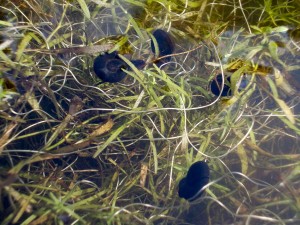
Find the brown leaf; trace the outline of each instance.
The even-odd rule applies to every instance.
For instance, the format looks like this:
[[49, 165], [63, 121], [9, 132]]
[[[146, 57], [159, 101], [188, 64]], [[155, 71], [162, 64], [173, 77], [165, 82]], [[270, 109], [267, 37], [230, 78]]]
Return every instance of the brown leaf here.
[[16, 127], [17, 123], [13, 122], [11, 122], [5, 129], [5, 130], [1, 138], [0, 139], [0, 156], [2, 153], [3, 149], [9, 142], [9, 138], [14, 128]]
[[110, 117], [107, 122], [104, 124], [100, 126], [96, 129], [90, 134], [90, 138], [94, 138], [94, 137], [102, 135], [102, 134], [107, 132], [113, 127], [114, 123], [112, 119]]
[[143, 188], [145, 185], [146, 178], [147, 176], [148, 166], [145, 164], [141, 164], [140, 179], [140, 184]]

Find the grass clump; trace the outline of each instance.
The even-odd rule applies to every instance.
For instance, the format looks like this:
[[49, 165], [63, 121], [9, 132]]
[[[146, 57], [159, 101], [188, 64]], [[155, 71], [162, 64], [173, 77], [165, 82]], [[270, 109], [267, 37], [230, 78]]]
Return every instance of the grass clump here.
[[[173, 224], [261, 223], [294, 224], [299, 221], [299, 113], [299, 24], [298, 1], [212, 1], [113, 1], [109, 2], [89, 1], [49, 1], [1, 2], [0, 13], [1, 38], [0, 49], [0, 164], [1, 224]], [[178, 183], [193, 162], [207, 159], [211, 170], [211, 178], [204, 197], [190, 204], [177, 196]], [[116, 50], [131, 69], [120, 83], [101, 83], [92, 70], [93, 60], [99, 54]], [[177, 47], [170, 61], [160, 66], [154, 65], [150, 44], [151, 32], [158, 28], [168, 31]], [[210, 82], [219, 73], [231, 77], [232, 97], [213, 96], [209, 89]], [[140, 70], [130, 63], [130, 59], [143, 59], [147, 64], [145, 68]], [[248, 81], [243, 89], [237, 88], [243, 76]]]

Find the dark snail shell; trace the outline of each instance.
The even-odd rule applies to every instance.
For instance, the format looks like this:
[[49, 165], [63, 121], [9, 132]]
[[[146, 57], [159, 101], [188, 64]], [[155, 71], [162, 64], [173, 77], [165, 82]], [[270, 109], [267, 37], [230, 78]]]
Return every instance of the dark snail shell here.
[[138, 67], [136, 68], [140, 69], [144, 68], [146, 64], [144, 60], [131, 60], [131, 61], [135, 67]]
[[[224, 96], [230, 96], [232, 95], [232, 91], [230, 86], [228, 85], [231, 85], [231, 76], [227, 77], [224, 83], [224, 87], [222, 93], [221, 92], [222, 82], [222, 74], [218, 74], [210, 84], [210, 89], [213, 94], [217, 96], [219, 96], [219, 95], [223, 97]], [[249, 81], [246, 75], [243, 75], [240, 80], [238, 87], [239, 92], [240, 91], [245, 88], [248, 85]]]
[[119, 82], [125, 78], [126, 74], [122, 69], [127, 69], [128, 67], [126, 63], [121, 59], [118, 57], [117, 52], [113, 52], [111, 53], [105, 53], [104, 55], [100, 55], [94, 60], [94, 64], [93, 66], [95, 74], [104, 82], [111, 82], [109, 83]]
[[[105, 53], [104, 55], [100, 55], [94, 60], [94, 64], [93, 66], [95, 74], [104, 82], [115, 83], [115, 82], [119, 82], [125, 78], [127, 74], [121, 69], [130, 70], [130, 67], [120, 58], [118, 56], [117, 51], [110, 53]], [[145, 62], [142, 60], [133, 60], [131, 61], [138, 69], [142, 69], [145, 66]]]
[[224, 79], [224, 85], [222, 93], [221, 92], [221, 91], [222, 87], [222, 74], [218, 74], [212, 81], [210, 84], [210, 89], [211, 91], [214, 95], [219, 96], [220, 94], [221, 93], [221, 96], [231, 96], [232, 92], [231, 91], [231, 87], [226, 84], [228, 82], [230, 83], [230, 77], [227, 77], [227, 82]]
[[198, 161], [193, 164], [192, 165], [189, 169], [186, 177], [185, 177], [179, 182], [179, 186], [178, 193], [180, 198], [183, 198], [189, 201], [192, 201], [198, 198], [203, 194], [204, 190], [201, 191], [202, 188], [209, 183], [209, 177], [210, 173], [209, 172], [209, 168], [206, 162], [202, 161]]
[[[173, 53], [175, 48], [173, 40], [171, 38], [170, 34], [163, 30], [159, 29], [158, 29], [153, 32], [153, 35], [157, 43], [159, 52], [159, 56], [157, 57], [160, 57], [172, 54]], [[171, 57], [167, 57], [155, 62], [160, 62], [160, 64], [171, 61]], [[155, 41], [151, 40], [151, 49], [154, 54], [155, 54], [155, 47], [154, 42]]]

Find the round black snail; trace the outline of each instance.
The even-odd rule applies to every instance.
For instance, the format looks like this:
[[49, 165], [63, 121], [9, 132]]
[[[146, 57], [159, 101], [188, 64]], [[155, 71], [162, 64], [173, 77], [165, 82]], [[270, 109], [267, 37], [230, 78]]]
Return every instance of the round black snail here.
[[[226, 96], [230, 96], [233, 94], [232, 91], [231, 86], [228, 85], [231, 85], [231, 76], [226, 77], [224, 83], [223, 91], [221, 93], [222, 83], [222, 74], [218, 74], [211, 82], [210, 85], [210, 89], [213, 94], [217, 96], [219, 96], [219, 95], [223, 97]], [[249, 81], [246, 75], [243, 75], [238, 85], [238, 90], [240, 91], [243, 89], [248, 85]]]
[[228, 82], [229, 84], [230, 82], [230, 77], [227, 77], [227, 82], [224, 79], [224, 85], [222, 93], [221, 91], [222, 85], [222, 79], [223, 81], [222, 74], [218, 74], [212, 81], [210, 84], [210, 89], [211, 91], [214, 95], [219, 96], [221, 92], [221, 94], [221, 96], [231, 96], [231, 87], [226, 84]]
[[[96, 75], [101, 79], [103, 83], [106, 82], [113, 83], [122, 81], [127, 75], [124, 70], [131, 70], [130, 66], [121, 59], [118, 55], [117, 51], [113, 51], [115, 52], [102, 54], [95, 58], [93, 67]], [[153, 32], [153, 35], [157, 43], [158, 47], [159, 53], [158, 57], [167, 56], [164, 58], [155, 61], [154, 63], [159, 66], [171, 60], [171, 56], [166, 55], [172, 54], [174, 50], [174, 43], [171, 38], [169, 34], [165, 31], [160, 29], [158, 29]], [[146, 64], [144, 60], [130, 60], [138, 69], [142, 69]], [[155, 46], [153, 40], [151, 40], [151, 48], [153, 53], [155, 53]]]
[[[123, 69], [128, 70], [130, 70], [130, 67], [119, 57], [117, 52], [115, 51], [111, 53], [106, 53], [102, 55], [100, 55], [94, 60], [94, 64], [93, 66], [95, 74], [104, 82], [115, 83], [115, 82], [119, 82], [125, 78], [127, 74], [126, 73]], [[132, 60], [131, 62], [138, 68], [142, 68], [145, 66], [145, 62], [142, 60]]]
[[206, 162], [202, 161], [198, 161], [198, 162], [193, 163], [189, 169], [187, 175], [179, 182], [179, 186], [178, 193], [180, 198], [183, 198], [189, 201], [192, 201], [198, 198], [203, 194], [204, 190], [200, 190], [209, 183], [209, 174], [210, 176], [209, 168]]
[[[159, 53], [158, 57], [161, 57], [172, 54], [173, 53], [175, 48], [174, 43], [170, 36], [166, 31], [159, 29], [157, 29], [152, 33], [157, 43], [158, 47]], [[157, 64], [162, 64], [170, 61], [171, 59], [171, 55], [170, 57], [166, 57], [162, 59], [155, 62]], [[154, 42], [155, 41], [151, 40], [151, 49], [154, 54], [155, 54], [155, 47]]]

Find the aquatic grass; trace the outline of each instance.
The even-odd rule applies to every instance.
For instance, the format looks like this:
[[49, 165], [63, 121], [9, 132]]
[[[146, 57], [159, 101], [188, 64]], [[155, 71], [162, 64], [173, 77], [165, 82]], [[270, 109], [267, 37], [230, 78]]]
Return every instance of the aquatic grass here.
[[[7, 42], [0, 52], [1, 86], [1, 134], [0, 139], [1, 159], [1, 214], [6, 216], [0, 223], [47, 224], [79, 223], [92, 224], [143, 224], [196, 223], [214, 224], [223, 222], [234, 223], [247, 223], [251, 222], [291, 224], [298, 222], [299, 208], [297, 195], [298, 173], [299, 98], [296, 78], [288, 79], [290, 69], [297, 71], [298, 57], [297, 38], [290, 42], [288, 32], [298, 26], [297, 1], [286, 2], [278, 0], [275, 7], [271, 1], [236, 2], [219, 0], [201, 3], [193, 1], [162, 1], [142, 2], [127, 0], [100, 4], [96, 1], [44, 2], [7, 3], [0, 9], [12, 17], [1, 29], [2, 40]], [[190, 204], [177, 198], [178, 181], [183, 178], [192, 162], [207, 159], [212, 172], [205, 196]], [[117, 51], [131, 69], [124, 81], [114, 84], [99, 83], [91, 68], [92, 61], [101, 51]], [[176, 50], [170, 62], [159, 68], [151, 63], [154, 56], [151, 52], [150, 33], [157, 28], [168, 30], [175, 40]], [[212, 95], [208, 89], [209, 83], [219, 73], [233, 76], [233, 97], [221, 99]], [[131, 62], [128, 53], [147, 61], [146, 69], [138, 70]], [[240, 91], [235, 86], [244, 73], [250, 78], [246, 88]], [[45, 2], [49, 3], [51, 7], [44, 9]], [[14, 94], [10, 92], [9, 84], [13, 86]], [[1, 21], [6, 21], [6, 17], [1, 14]], [[134, 9], [145, 13], [135, 13]]]

